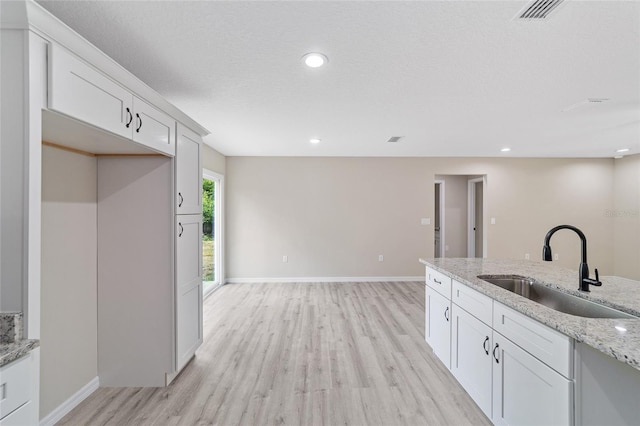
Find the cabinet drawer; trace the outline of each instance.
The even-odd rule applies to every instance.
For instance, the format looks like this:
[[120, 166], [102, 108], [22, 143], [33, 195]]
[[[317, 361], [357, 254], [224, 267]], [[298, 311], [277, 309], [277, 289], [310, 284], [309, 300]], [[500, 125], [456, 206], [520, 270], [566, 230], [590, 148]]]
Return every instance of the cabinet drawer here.
[[426, 284], [450, 300], [451, 298], [451, 293], [452, 279], [449, 277], [426, 266]]
[[573, 375], [572, 352], [572, 342], [570, 338], [548, 327], [541, 323], [515, 311], [495, 301], [493, 309], [493, 329], [498, 332], [529, 353], [564, 376], [571, 379]]
[[465, 285], [453, 280], [452, 283], [452, 302], [465, 310], [486, 324], [491, 326], [492, 322], [493, 308], [493, 300], [490, 298]]
[[0, 368], [0, 418], [2, 418], [29, 401], [30, 397], [31, 375], [32, 373], [30, 359], [29, 355]]

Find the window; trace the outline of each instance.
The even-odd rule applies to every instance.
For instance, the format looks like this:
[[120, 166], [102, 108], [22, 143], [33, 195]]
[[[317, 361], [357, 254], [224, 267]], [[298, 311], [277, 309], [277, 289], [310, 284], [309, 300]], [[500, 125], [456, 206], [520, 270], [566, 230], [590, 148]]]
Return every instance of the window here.
[[222, 284], [224, 279], [223, 267], [222, 222], [222, 212], [223, 176], [213, 172], [206, 170], [203, 173], [202, 187], [203, 225], [202, 229], [203, 281], [203, 293], [206, 295]]

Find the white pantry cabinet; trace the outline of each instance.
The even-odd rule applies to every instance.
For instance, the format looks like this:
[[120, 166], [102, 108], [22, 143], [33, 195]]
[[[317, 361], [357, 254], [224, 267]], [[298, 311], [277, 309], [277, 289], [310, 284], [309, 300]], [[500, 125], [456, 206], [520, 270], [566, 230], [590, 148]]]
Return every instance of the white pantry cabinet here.
[[176, 176], [176, 214], [202, 214], [202, 194], [201, 139], [199, 135], [178, 123], [177, 128], [177, 134]]
[[175, 120], [136, 96], [62, 47], [52, 42], [49, 46], [48, 71], [48, 108], [82, 121], [91, 125], [131, 140], [173, 157], [175, 153]]
[[567, 425], [572, 424], [573, 401], [572, 388], [572, 381], [564, 377], [504, 337], [499, 333], [493, 332], [494, 345], [492, 350], [493, 364], [493, 413], [492, 420], [495, 425]]
[[426, 308], [425, 323], [425, 340], [431, 347], [438, 358], [449, 368], [451, 364], [451, 301], [428, 285], [425, 288], [425, 304]]
[[493, 346], [492, 331], [491, 327], [476, 318], [454, 303], [452, 307], [451, 372], [486, 415], [491, 419], [492, 399], [492, 361], [491, 350]]
[[176, 215], [176, 337], [177, 341], [176, 348], [176, 371], [180, 370], [191, 358], [202, 342], [202, 238], [202, 215]]

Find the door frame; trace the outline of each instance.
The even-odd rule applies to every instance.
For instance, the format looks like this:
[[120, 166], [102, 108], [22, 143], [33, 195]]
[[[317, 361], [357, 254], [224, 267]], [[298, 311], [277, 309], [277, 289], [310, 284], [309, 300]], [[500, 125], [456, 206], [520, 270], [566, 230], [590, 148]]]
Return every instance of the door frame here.
[[[445, 180], [441, 179], [434, 179], [434, 190], [436, 185], [440, 185], [439, 198], [439, 203], [440, 207], [439, 211], [440, 225], [440, 257], [444, 258], [446, 253], [445, 246]], [[434, 207], [434, 239], [435, 237], [435, 205]], [[434, 251], [434, 258], [436, 254]]]
[[467, 215], [468, 219], [467, 234], [467, 257], [471, 258], [475, 258], [475, 234], [474, 230], [475, 218], [475, 210], [476, 198], [475, 183], [482, 183], [483, 189], [482, 205], [483, 219], [483, 223], [481, 224], [483, 232], [482, 234], [483, 238], [482, 244], [483, 250], [483, 258], [486, 258], [486, 229], [485, 222], [486, 213], [485, 209], [486, 203], [485, 204], [486, 175], [484, 177], [468, 179], [468, 202], [467, 209], [468, 207]]
[[214, 263], [215, 267], [214, 284], [204, 295], [205, 297], [216, 289], [225, 284], [225, 272], [224, 263], [225, 259], [224, 252], [225, 248], [224, 239], [224, 179], [224, 175], [203, 168], [202, 173], [202, 178], [213, 181], [217, 183], [214, 195], [214, 232], [215, 238], [214, 253]]

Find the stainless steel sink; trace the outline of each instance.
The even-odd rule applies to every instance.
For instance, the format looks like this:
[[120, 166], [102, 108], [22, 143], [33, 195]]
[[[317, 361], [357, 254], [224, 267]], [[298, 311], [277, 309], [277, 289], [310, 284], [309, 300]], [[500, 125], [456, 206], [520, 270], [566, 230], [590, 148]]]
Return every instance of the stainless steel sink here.
[[583, 317], [592, 318], [614, 318], [637, 319], [637, 317], [615, 309], [575, 296], [559, 291], [536, 282], [532, 279], [526, 277], [515, 275], [479, 275], [478, 278], [522, 296], [560, 312]]

